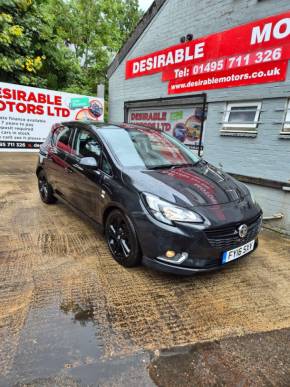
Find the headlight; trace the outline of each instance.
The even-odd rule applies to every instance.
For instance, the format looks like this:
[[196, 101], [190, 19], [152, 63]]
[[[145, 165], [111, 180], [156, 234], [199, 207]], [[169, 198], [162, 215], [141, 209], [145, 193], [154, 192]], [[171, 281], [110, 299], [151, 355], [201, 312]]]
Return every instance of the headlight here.
[[164, 201], [156, 196], [148, 193], [143, 193], [143, 196], [150, 212], [155, 218], [162, 222], [169, 224], [172, 222], [200, 223], [203, 223], [203, 220], [200, 215], [190, 210], [173, 205], [168, 202]]

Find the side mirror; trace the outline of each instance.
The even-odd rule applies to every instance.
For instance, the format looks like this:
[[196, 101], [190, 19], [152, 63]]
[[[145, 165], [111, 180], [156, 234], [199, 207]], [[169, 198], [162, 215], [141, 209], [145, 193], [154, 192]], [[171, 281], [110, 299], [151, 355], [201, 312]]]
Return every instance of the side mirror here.
[[79, 165], [85, 169], [92, 169], [92, 170], [96, 169], [98, 165], [97, 160], [93, 157], [83, 157], [80, 161]]

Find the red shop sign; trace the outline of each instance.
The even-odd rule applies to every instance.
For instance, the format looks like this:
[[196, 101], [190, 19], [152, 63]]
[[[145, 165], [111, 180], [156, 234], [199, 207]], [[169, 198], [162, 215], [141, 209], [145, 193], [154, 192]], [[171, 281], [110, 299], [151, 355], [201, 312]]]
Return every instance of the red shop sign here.
[[[230, 29], [226, 31], [206, 36], [187, 43], [173, 46], [157, 52], [127, 61], [126, 66], [126, 79], [147, 75], [163, 71], [172, 68], [188, 64], [207, 62], [219, 58], [235, 57], [240, 55], [262, 50], [273, 49], [276, 47], [283, 47], [290, 42], [289, 38], [290, 34], [290, 10], [288, 12], [263, 19]], [[219, 71], [225, 71], [224, 68]], [[267, 62], [266, 60], [259, 63]], [[279, 59], [284, 59], [284, 56]], [[248, 65], [252, 64], [251, 61]]]
[[170, 81], [168, 87], [168, 94], [177, 94], [205, 90], [223, 88], [241, 86], [258, 84], [263, 83], [285, 81], [286, 77], [288, 61], [279, 61], [281, 62], [266, 63], [246, 67], [236, 68], [229, 70], [222, 71], [210, 74], [203, 74], [187, 78], [179, 79]]
[[229, 57], [213, 59], [205, 62], [201, 62], [197, 63], [170, 69], [163, 71], [162, 76], [162, 81], [166, 81], [185, 78], [206, 73], [211, 73], [254, 65], [261, 65], [262, 63], [266, 63], [284, 60], [288, 60], [290, 57], [290, 44], [265, 50], [261, 50]]

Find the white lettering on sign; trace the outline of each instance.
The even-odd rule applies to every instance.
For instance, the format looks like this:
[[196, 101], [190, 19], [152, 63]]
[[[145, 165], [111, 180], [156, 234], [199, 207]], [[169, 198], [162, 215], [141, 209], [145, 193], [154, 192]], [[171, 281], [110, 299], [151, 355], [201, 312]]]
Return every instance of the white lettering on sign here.
[[286, 18], [281, 20], [275, 25], [273, 32], [273, 34], [274, 38], [278, 39], [282, 39], [288, 37], [286, 36], [290, 35], [290, 18]]
[[290, 36], [290, 18], [284, 18], [277, 22], [273, 29], [273, 23], [268, 23], [264, 25], [262, 31], [260, 26], [257, 26], [252, 29], [251, 44], [252, 45], [264, 42], [270, 41], [271, 37], [272, 34], [274, 39], [281, 39], [286, 38], [289, 34]]
[[[163, 54], [159, 56], [158, 59], [158, 67], [162, 67], [165, 66], [166, 55], [164, 54]], [[146, 63], [146, 60], [145, 61]]]
[[183, 49], [180, 49], [176, 50], [175, 56], [176, 58], [176, 63], [180, 63], [183, 62], [184, 58], [184, 51]]
[[134, 62], [133, 67], [133, 73], [135, 74], [139, 72], [139, 62]]
[[261, 43], [264, 41], [269, 41], [271, 36], [272, 23], [269, 23], [265, 24], [263, 29], [262, 32], [259, 26], [253, 28], [252, 33], [251, 41], [251, 45], [258, 44], [256, 43]]
[[143, 73], [149, 71], [153, 69], [165, 67], [176, 64], [184, 62], [191, 61], [195, 59], [203, 58], [204, 54], [205, 42], [200, 42], [202, 43], [198, 43], [192, 47], [187, 47], [179, 49], [175, 51], [168, 51], [167, 53], [163, 53], [153, 57], [149, 57], [133, 63], [133, 74]]
[[199, 58], [205, 57], [204, 56], [204, 50], [205, 42], [201, 42], [203, 43], [196, 44], [195, 49], [195, 53], [194, 55], [196, 59]]

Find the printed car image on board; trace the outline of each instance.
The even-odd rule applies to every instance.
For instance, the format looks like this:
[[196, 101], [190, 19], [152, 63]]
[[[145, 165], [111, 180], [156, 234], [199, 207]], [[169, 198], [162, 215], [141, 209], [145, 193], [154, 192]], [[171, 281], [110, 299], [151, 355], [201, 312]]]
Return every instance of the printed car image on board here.
[[92, 101], [91, 99], [89, 106], [79, 111], [76, 115], [75, 120], [88, 120], [99, 121], [103, 114], [103, 103], [97, 99], [93, 99]]
[[200, 140], [201, 132], [201, 125], [202, 121], [203, 113], [201, 108], [197, 107], [197, 108], [192, 109], [192, 114], [188, 116], [187, 115], [183, 121], [178, 121], [174, 126], [172, 135], [180, 141], [189, 145], [195, 145], [197, 146]]

